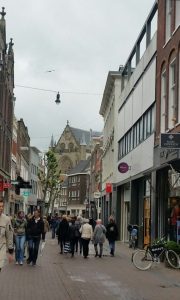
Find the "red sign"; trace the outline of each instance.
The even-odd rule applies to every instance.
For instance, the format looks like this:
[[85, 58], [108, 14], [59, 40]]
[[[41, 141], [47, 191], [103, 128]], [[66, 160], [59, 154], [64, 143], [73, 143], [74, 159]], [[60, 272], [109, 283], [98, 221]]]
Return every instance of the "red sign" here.
[[106, 193], [112, 193], [112, 184], [110, 183], [106, 183]]
[[11, 188], [11, 183], [7, 182], [4, 182], [3, 187], [5, 189]]
[[118, 169], [120, 173], [126, 173], [129, 169], [129, 165], [127, 163], [123, 162], [118, 165]]

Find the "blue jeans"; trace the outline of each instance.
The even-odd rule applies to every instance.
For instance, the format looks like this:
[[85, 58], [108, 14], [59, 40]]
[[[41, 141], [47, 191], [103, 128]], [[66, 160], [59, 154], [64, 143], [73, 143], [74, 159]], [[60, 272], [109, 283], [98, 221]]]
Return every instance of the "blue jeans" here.
[[29, 258], [28, 259], [29, 263], [32, 262], [35, 264], [36, 264], [36, 262], [38, 254], [39, 247], [40, 241], [40, 237], [31, 237], [28, 241], [29, 254]]
[[25, 235], [16, 235], [15, 239], [16, 249], [16, 261], [19, 262], [23, 262], [24, 258], [24, 251], [25, 239]]
[[109, 240], [110, 253], [113, 255], [114, 255], [115, 249], [115, 241], [113, 240]]

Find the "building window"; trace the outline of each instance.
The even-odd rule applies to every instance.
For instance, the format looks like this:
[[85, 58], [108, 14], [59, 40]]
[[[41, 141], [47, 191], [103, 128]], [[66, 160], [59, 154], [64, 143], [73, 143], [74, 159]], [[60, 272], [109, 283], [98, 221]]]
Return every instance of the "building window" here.
[[132, 127], [120, 140], [118, 143], [118, 160], [119, 160], [124, 156], [131, 151], [147, 138], [154, 132], [154, 126], [155, 118], [154, 114], [155, 112], [154, 105], [149, 109], [148, 109], [144, 114]]
[[73, 143], [69, 143], [68, 148], [69, 148], [69, 152], [73, 152], [74, 148], [74, 147]]
[[172, 2], [174, 1], [170, 0], [166, 0], [166, 33], [165, 31], [166, 35], [166, 42], [170, 39], [171, 35], [171, 27], [172, 11]]
[[176, 122], [176, 110], [175, 95], [176, 77], [176, 60], [173, 60], [170, 65], [169, 68], [169, 91], [168, 108], [168, 127], [169, 129], [173, 127], [175, 127], [174, 126]]
[[160, 116], [160, 132], [164, 133], [165, 131], [165, 111], [166, 95], [166, 71], [164, 71], [161, 75], [161, 99]]
[[176, 9], [175, 20], [175, 28], [177, 28], [180, 24], [180, 1], [175, 1], [176, 8], [174, 9]]

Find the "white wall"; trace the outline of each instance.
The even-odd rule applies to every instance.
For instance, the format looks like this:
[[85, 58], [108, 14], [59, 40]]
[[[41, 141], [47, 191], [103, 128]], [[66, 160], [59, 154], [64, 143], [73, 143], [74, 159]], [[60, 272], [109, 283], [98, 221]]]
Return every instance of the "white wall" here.
[[[115, 138], [115, 168], [114, 174], [116, 183], [126, 180], [131, 177], [141, 173], [153, 166], [153, 154], [154, 138], [154, 134], [153, 134], [126, 155], [118, 162], [118, 142], [155, 101], [155, 91], [156, 69], [156, 33], [151, 42], [133, 73], [130, 79], [127, 83], [119, 98], [115, 112], [116, 116], [115, 119], [116, 121], [115, 128], [117, 128]], [[118, 164], [121, 162], [126, 162], [132, 168], [127, 173], [123, 174], [119, 173], [118, 168]]]

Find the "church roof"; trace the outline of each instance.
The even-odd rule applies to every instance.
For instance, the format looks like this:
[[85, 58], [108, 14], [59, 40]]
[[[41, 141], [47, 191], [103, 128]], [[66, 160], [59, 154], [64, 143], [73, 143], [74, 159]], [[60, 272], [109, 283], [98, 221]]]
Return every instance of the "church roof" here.
[[74, 168], [69, 171], [68, 176], [76, 174], [85, 173], [86, 173], [86, 169], [87, 169], [90, 163], [90, 159], [86, 160], [81, 160]]
[[74, 135], [77, 141], [81, 144], [82, 140], [82, 136], [83, 137], [83, 141], [88, 145], [90, 145], [91, 139], [93, 137], [100, 137], [102, 134], [102, 132], [88, 131], [85, 130], [72, 127], [70, 127], [70, 128]]

